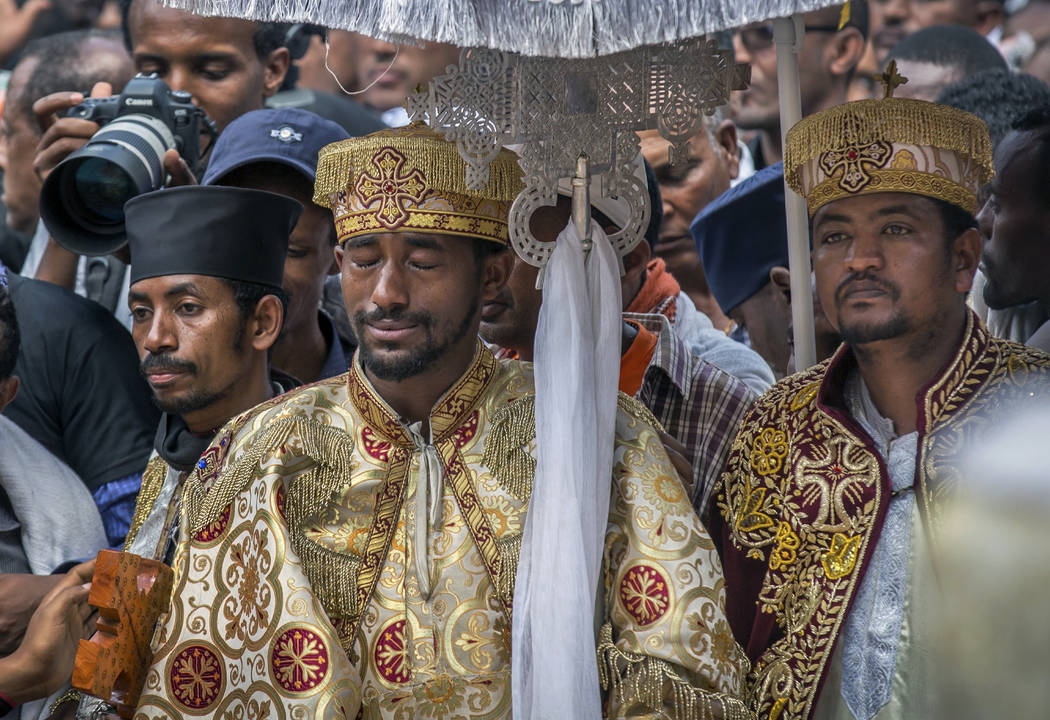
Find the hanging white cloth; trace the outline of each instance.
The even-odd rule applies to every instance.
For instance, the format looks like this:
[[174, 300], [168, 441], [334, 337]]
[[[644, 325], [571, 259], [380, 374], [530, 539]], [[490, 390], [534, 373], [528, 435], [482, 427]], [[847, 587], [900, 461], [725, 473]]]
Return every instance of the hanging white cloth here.
[[534, 353], [536, 399], [537, 465], [516, 576], [512, 632], [512, 689], [513, 715], [516, 720], [597, 720], [601, 717], [594, 616], [610, 498], [621, 336], [621, 292], [618, 258], [598, 223], [592, 223], [593, 248], [585, 257], [579, 236], [572, 222], [558, 237], [556, 246], [547, 264]]

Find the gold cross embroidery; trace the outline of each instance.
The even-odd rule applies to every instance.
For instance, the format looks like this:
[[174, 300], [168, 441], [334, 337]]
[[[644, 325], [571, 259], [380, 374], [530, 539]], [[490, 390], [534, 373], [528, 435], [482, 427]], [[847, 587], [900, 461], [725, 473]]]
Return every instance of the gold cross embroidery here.
[[392, 148], [386, 148], [373, 155], [372, 166], [376, 172], [376, 176], [364, 173], [359, 177], [354, 190], [362, 199], [367, 207], [372, 205], [377, 198], [382, 202], [376, 216], [379, 223], [389, 229], [396, 229], [409, 218], [405, 203], [410, 200], [416, 203], [421, 201], [427, 190], [424, 174], [417, 168], [404, 173], [405, 156]]
[[889, 143], [879, 140], [873, 140], [869, 142], [859, 142], [855, 132], [847, 132], [845, 143], [826, 152], [820, 157], [820, 167], [830, 177], [839, 176], [839, 186], [850, 193], [856, 193], [871, 181], [869, 170], [886, 166], [891, 156], [892, 148]]

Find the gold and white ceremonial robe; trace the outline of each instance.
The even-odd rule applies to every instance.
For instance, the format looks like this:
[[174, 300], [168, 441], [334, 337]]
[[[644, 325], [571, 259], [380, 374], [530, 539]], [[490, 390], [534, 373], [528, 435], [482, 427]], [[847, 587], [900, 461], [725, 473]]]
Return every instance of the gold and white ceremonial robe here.
[[[186, 483], [172, 608], [157, 628], [153, 660], [136, 718], [201, 717], [242, 718], [511, 718], [511, 617], [515, 572], [535, 464], [532, 366], [494, 358], [480, 342], [471, 367], [432, 409], [427, 437], [418, 425], [406, 426], [372, 388], [355, 359], [349, 373], [296, 390], [231, 421], [204, 455], [202, 466]], [[610, 687], [606, 707], [609, 717], [664, 716], [697, 717], [714, 704], [736, 717], [746, 662], [730, 631], [725, 615], [723, 574], [711, 539], [702, 527], [643, 407], [623, 396], [617, 421], [612, 499], [605, 543], [603, 604], [596, 619], [596, 648], [604, 683]]]

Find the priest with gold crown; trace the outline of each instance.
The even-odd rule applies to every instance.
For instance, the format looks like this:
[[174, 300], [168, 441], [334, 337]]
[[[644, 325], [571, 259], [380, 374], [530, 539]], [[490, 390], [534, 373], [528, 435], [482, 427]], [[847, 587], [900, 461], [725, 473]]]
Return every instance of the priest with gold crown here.
[[[557, 593], [578, 581], [533, 569], [530, 588], [514, 583], [536, 467], [534, 383], [530, 364], [497, 360], [477, 338], [481, 307], [506, 283], [512, 263], [508, 242], [508, 208], [523, 185], [515, 155], [504, 150], [492, 163], [487, 186], [470, 190], [456, 146], [420, 123], [330, 145], [320, 153], [315, 200], [334, 210], [344, 298], [359, 344], [348, 373], [287, 394], [231, 421], [216, 438], [185, 490], [172, 607], [157, 629], [152, 664], [136, 717], [349, 718], [511, 718], [512, 614], [523, 594]], [[616, 416], [610, 499], [597, 604], [580, 633], [588, 642], [584, 659], [566, 672], [596, 679], [579, 690], [599, 700], [598, 668], [607, 688], [603, 712], [610, 717], [745, 717], [739, 697], [747, 664], [727, 625], [723, 576], [712, 541], [693, 511], [647, 411], [623, 395]]]
[[845, 341], [831, 359], [779, 382], [757, 402], [735, 443], [717, 497], [719, 512], [710, 531], [722, 545], [730, 624], [753, 664], [747, 683], [748, 707], [761, 718], [889, 720], [933, 717], [937, 704], [932, 681], [937, 670], [928, 620], [941, 602], [936, 573], [939, 519], [960, 475], [960, 454], [978, 444], [997, 420], [1047, 403], [1050, 398], [1050, 356], [991, 336], [965, 303], [981, 256], [981, 241], [974, 218], [978, 191], [993, 173], [988, 131], [981, 119], [960, 110], [919, 100], [892, 98], [893, 88], [905, 81], [890, 63], [884, 98], [843, 104], [805, 118], [786, 137], [784, 169], [788, 186], [806, 198], [811, 222], [812, 259], [821, 305]]

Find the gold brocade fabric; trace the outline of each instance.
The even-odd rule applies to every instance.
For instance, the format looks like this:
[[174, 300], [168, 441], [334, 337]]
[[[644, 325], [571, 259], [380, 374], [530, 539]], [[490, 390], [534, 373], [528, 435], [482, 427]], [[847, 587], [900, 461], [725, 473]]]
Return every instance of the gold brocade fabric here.
[[[830, 659], [880, 533], [891, 493], [890, 479], [866, 432], [843, 408], [842, 390], [847, 372], [855, 363], [846, 345], [830, 360], [782, 380], [758, 400], [737, 437], [716, 495], [719, 513], [711, 522], [712, 533], [721, 537], [731, 623], [754, 664], [746, 685], [749, 710], [765, 720], [812, 718], [818, 692], [840, 692], [825, 682]], [[982, 441], [999, 417], [1011, 417], [1050, 402], [1050, 355], [992, 337], [972, 314], [962, 343], [950, 365], [916, 399], [919, 406], [915, 493], [924, 532], [935, 551], [945, 498], [958, 485], [962, 472], [958, 463], [961, 453]]]
[[[511, 620], [514, 578], [529, 493], [523, 474], [535, 452], [531, 365], [495, 359], [480, 343], [471, 369], [440, 399], [429, 420], [442, 471], [440, 522], [426, 532], [432, 591], [424, 599], [414, 561], [421, 454], [404, 426], [355, 365], [348, 374], [288, 393], [280, 404], [250, 418], [232, 436], [215, 472], [201, 472], [187, 481], [173, 606], [154, 637], [155, 655], [136, 717], [333, 718], [510, 718]], [[617, 673], [607, 709], [610, 716], [623, 717], [644, 706], [673, 717], [701, 716], [694, 710], [733, 702], [747, 670], [725, 620], [723, 575], [711, 540], [699, 522], [653, 428], [636, 413], [621, 411], [618, 418], [613, 497], [606, 540], [602, 654]], [[645, 658], [650, 660], [644, 684], [631, 675]]]

